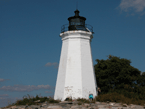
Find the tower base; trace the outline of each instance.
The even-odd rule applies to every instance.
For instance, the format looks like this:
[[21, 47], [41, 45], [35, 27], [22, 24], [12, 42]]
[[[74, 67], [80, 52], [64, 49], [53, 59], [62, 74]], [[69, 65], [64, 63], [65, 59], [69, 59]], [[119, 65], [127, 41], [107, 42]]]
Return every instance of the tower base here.
[[70, 98], [75, 99], [82, 98], [89, 99], [89, 94], [93, 94], [93, 96], [97, 96], [96, 89], [96, 83], [93, 65], [92, 58], [90, 43], [90, 41], [92, 38], [93, 37], [91, 32], [81, 31], [68, 31], [60, 34], [61, 39], [62, 37], [63, 44], [62, 42], [62, 47], [59, 66], [58, 72], [56, 85], [54, 99], [64, 100], [69, 97]]

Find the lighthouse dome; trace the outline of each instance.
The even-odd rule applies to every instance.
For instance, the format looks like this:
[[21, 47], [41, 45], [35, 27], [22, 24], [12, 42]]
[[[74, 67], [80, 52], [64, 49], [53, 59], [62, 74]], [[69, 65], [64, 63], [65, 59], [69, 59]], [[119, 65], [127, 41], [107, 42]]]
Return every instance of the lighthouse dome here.
[[95, 33], [93, 31], [93, 27], [91, 25], [85, 24], [85, 22], [86, 18], [81, 16], [79, 16], [79, 12], [80, 14], [79, 10], [76, 10], [74, 11], [75, 15], [73, 16], [68, 18], [69, 24], [68, 26], [67, 24], [62, 26], [61, 29], [61, 31], [62, 33], [66, 31], [71, 31], [80, 30]]
[[88, 31], [85, 26], [85, 22], [86, 18], [81, 16], [79, 16], [79, 10], [76, 10], [75, 12], [74, 10], [75, 16], [71, 17], [68, 18], [69, 22], [69, 26], [68, 29], [69, 31], [74, 30], [81, 30]]

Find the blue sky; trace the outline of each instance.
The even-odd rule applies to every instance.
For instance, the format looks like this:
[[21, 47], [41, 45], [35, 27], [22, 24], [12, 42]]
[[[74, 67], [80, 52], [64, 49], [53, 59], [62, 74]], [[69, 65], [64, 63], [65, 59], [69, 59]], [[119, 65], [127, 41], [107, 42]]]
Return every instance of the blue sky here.
[[91, 43], [92, 49], [93, 61], [96, 65], [95, 59], [106, 59], [109, 54], [123, 58], [130, 59], [132, 63], [130, 64], [142, 72], [145, 72], [145, 29], [145, 0], [4, 0], [0, 0], [0, 107], [5, 106], [13, 102], [18, 99], [20, 99], [25, 95], [36, 96], [37, 94], [41, 96], [53, 96], [54, 92], [57, 75], [58, 66], [60, 55], [62, 42], [59, 36], [62, 24], [68, 24], [67, 17], [74, 16], [74, 12], [76, 9], [76, 2], [78, 1], [78, 8], [80, 12], [80, 16], [87, 17], [86, 24], [92, 24], [95, 33]]

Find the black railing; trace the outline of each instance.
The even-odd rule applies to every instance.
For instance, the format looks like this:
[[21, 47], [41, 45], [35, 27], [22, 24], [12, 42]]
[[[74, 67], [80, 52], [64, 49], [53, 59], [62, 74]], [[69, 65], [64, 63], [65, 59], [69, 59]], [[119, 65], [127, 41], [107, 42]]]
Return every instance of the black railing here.
[[[85, 30], [81, 29], [84, 31], [86, 30], [88, 33], [88, 31], [94, 33], [93, 31], [93, 27], [91, 25], [87, 24], [85, 26]], [[61, 29], [61, 33], [68, 31], [69, 31], [69, 26], [70, 25], [66, 24], [62, 26]], [[80, 29], [75, 29], [78, 30], [82, 30]], [[80, 25], [75, 25], [78, 26]], [[72, 31], [72, 30], [71, 29], [71, 31]]]

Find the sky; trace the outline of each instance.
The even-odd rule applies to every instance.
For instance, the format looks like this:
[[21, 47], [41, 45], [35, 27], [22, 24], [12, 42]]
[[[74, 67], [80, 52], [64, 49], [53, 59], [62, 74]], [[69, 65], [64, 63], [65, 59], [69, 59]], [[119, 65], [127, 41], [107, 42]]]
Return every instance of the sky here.
[[53, 97], [55, 88], [58, 68], [61, 50], [62, 42], [59, 36], [61, 32], [61, 26], [68, 23], [67, 17], [74, 16], [74, 12], [76, 9], [76, 4], [78, 1], [78, 9], [80, 12], [80, 16], [86, 17], [86, 24], [89, 24], [93, 26], [94, 36], [91, 43], [92, 52], [93, 60], [93, 65], [97, 64], [95, 60], [98, 59], [102, 59], [106, 60], [108, 55], [111, 55], [131, 60], [131, 65], [136, 68], [138, 68], [141, 72], [145, 72], [145, 29], [145, 0], [0, 0], [0, 107], [2, 107], [12, 103], [19, 99], [21, 99], [28, 94], [31, 96], [49, 96]]

